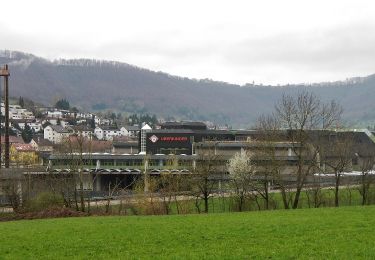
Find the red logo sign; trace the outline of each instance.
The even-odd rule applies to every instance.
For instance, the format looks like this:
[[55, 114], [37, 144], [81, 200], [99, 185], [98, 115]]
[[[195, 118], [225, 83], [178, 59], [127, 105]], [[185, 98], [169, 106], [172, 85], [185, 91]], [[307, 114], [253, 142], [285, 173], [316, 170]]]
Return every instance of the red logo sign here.
[[150, 141], [154, 143], [158, 141], [159, 139], [157, 136], [153, 135], [149, 138]]

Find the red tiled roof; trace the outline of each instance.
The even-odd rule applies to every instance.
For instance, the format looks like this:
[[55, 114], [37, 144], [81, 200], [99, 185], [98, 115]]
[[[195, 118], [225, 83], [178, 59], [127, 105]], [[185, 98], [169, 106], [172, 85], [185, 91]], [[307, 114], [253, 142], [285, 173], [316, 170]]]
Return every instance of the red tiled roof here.
[[[22, 138], [21, 137], [13, 136], [9, 136], [9, 142], [12, 143], [17, 143], [24, 144], [24, 142]], [[1, 138], [1, 143], [4, 144], [5, 142], [5, 136], [2, 135]]]
[[16, 143], [12, 144], [13, 148], [14, 146], [16, 150], [19, 151], [35, 151], [35, 149], [33, 148], [31, 144], [23, 144]]

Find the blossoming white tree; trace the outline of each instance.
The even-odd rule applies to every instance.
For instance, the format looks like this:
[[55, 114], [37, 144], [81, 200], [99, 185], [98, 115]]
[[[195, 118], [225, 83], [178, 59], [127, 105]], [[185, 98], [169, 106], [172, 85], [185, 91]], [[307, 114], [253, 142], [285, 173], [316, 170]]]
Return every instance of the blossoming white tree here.
[[246, 152], [240, 152], [242, 153], [237, 153], [229, 160], [228, 165], [228, 170], [230, 174], [232, 181], [235, 193], [236, 198], [238, 203], [238, 210], [241, 211], [243, 210], [245, 199], [247, 195], [251, 190], [252, 176], [254, 175], [255, 171], [254, 165], [252, 163], [250, 154]]

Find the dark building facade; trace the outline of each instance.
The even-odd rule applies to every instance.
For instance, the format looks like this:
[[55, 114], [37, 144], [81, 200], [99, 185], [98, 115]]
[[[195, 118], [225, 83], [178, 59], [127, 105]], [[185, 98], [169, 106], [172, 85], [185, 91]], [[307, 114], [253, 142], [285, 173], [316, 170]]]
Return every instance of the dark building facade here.
[[158, 130], [153, 130], [146, 133], [146, 154], [176, 154], [174, 155], [184, 154], [191, 155], [195, 153], [194, 148], [195, 143], [211, 141], [245, 141], [257, 138], [257, 131], [237, 131], [215, 130], [202, 130], [180, 129], [160, 129]]
[[192, 154], [192, 147], [194, 140], [195, 135], [193, 131], [181, 129], [179, 130], [155, 130], [147, 133], [146, 138], [146, 153], [149, 154]]

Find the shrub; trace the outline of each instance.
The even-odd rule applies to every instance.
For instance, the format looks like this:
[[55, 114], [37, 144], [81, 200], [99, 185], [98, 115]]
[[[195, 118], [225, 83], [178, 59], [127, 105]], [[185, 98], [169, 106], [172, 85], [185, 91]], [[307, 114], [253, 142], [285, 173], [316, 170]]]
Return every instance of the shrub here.
[[55, 207], [63, 207], [64, 205], [64, 201], [62, 196], [54, 193], [48, 192], [42, 192], [37, 195], [34, 199], [32, 199], [26, 203], [25, 208], [28, 211], [39, 211], [50, 208]]

